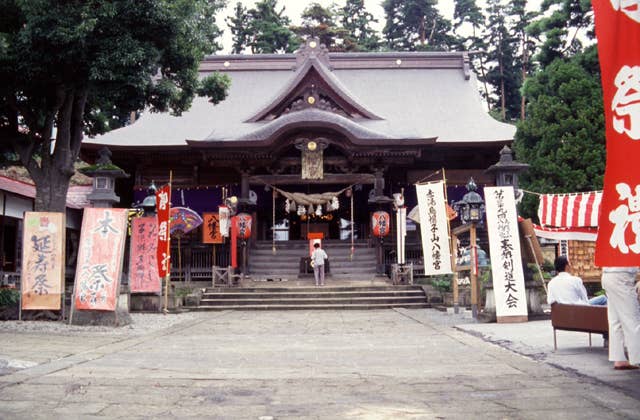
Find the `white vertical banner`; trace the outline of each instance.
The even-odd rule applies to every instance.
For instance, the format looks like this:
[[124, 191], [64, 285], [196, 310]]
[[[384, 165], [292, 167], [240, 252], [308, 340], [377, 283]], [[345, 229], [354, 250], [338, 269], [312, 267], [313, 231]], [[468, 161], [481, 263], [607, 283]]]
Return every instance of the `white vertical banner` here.
[[501, 317], [524, 317], [528, 315], [525, 289], [524, 276], [522, 265], [515, 199], [513, 187], [484, 187], [484, 193], [486, 204], [487, 227], [489, 236], [493, 287], [496, 305], [496, 313], [499, 323]]
[[425, 275], [433, 275], [448, 274], [452, 273], [449, 240], [448, 223], [444, 193], [444, 182], [441, 181], [424, 184], [416, 184], [416, 188], [420, 219], [420, 224], [424, 262]]
[[397, 246], [397, 264], [405, 264], [405, 248], [406, 226], [406, 207], [402, 206], [397, 209], [396, 218], [397, 225], [396, 234], [397, 238], [396, 242]]

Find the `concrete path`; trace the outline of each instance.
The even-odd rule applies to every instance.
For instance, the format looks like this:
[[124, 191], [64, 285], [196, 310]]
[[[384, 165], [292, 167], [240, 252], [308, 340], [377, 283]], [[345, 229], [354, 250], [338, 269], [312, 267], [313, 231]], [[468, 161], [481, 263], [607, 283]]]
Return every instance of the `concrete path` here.
[[[483, 325], [450, 327], [450, 320], [432, 310], [335, 311], [229, 312], [189, 314], [189, 318], [168, 327], [130, 333], [126, 328], [112, 333], [72, 327], [55, 332], [21, 330], [0, 332], [0, 361], [5, 361], [5, 375], [0, 377], [0, 419], [106, 418], [333, 419], [539, 419], [562, 418], [577, 419], [640, 418], [640, 402], [623, 387], [618, 387], [568, 369], [561, 369], [511, 351], [486, 341], [493, 332], [479, 330]], [[636, 382], [640, 376], [638, 371], [615, 373]], [[523, 336], [531, 323], [519, 324]]]

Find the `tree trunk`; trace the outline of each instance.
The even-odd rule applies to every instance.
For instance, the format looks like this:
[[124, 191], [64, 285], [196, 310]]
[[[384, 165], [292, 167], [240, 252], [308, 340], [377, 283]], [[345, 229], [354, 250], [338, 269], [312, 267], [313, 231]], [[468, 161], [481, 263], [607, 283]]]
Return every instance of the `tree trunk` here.
[[35, 211], [65, 212], [66, 208], [66, 199], [69, 186], [69, 182], [71, 177], [67, 174], [54, 170], [50, 171], [47, 175], [38, 180], [34, 179], [36, 187], [35, 207]]

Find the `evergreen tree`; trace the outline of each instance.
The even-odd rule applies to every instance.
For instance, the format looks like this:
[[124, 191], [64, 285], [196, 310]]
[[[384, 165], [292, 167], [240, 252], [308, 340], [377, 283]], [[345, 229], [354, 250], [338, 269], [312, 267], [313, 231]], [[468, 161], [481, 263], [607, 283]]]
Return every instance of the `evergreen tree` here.
[[225, 98], [229, 79], [217, 73], [201, 82], [198, 78], [198, 67], [204, 55], [214, 52], [218, 47], [216, 39], [220, 32], [215, 23], [215, 14], [223, 6], [223, 2], [206, 0], [161, 1], [157, 0], [28, 0], [0, 0], [0, 37], [3, 41], [0, 58], [0, 140], [14, 147], [36, 186], [35, 210], [65, 211], [69, 183], [84, 135], [104, 132], [131, 112], [150, 108], [156, 111], [171, 111], [176, 115], [188, 109], [195, 94], [207, 95], [214, 104]]
[[388, 48], [392, 50], [410, 51], [423, 50], [439, 50], [444, 51], [449, 50], [458, 43], [452, 33], [452, 27], [451, 22], [443, 17], [436, 8], [437, 0], [384, 0], [382, 4], [386, 18], [386, 22], [383, 32]]
[[321, 44], [323, 44], [331, 51], [345, 51], [344, 39], [348, 36], [348, 31], [338, 25], [337, 21], [338, 15], [333, 7], [325, 8], [317, 3], [311, 3], [303, 12], [301, 16], [302, 20], [301, 26], [296, 27], [292, 27], [292, 31], [298, 35], [301, 39], [318, 38]]
[[543, 0], [541, 7], [540, 18], [531, 23], [528, 28], [530, 35], [543, 42], [535, 59], [544, 67], [548, 65], [558, 58], [567, 57], [581, 51], [583, 46], [578, 35], [582, 33], [591, 38], [595, 37], [593, 29], [593, 14], [591, 8], [591, 0]]
[[249, 41], [248, 45], [254, 54], [265, 53], [273, 53], [292, 52], [298, 47], [300, 43], [294, 33], [289, 29], [290, 19], [284, 15], [285, 8], [278, 9], [277, 0], [262, 0], [255, 4], [254, 8], [248, 10], [248, 27]]
[[515, 39], [510, 35], [507, 19], [507, 12], [499, 0], [489, 0], [487, 4], [488, 10], [488, 41], [489, 47], [487, 58], [490, 64], [487, 74], [487, 80], [494, 88], [498, 96], [497, 103], [500, 111], [499, 118], [504, 122], [515, 118], [519, 115], [521, 100], [519, 91], [522, 80], [516, 64], [516, 48]]
[[[526, 30], [528, 26], [536, 16], [538, 14], [526, 11], [527, 0], [512, 0], [509, 7], [507, 9], [512, 21], [511, 34], [518, 52], [515, 58], [516, 66], [520, 68], [520, 84], [523, 85], [528, 77], [532, 72], [532, 68], [531, 64], [533, 52], [536, 46]], [[520, 110], [520, 119], [525, 119], [525, 109], [526, 99], [524, 95], [521, 95]]]
[[[596, 47], [593, 46], [569, 59], [558, 59], [527, 80], [523, 90], [529, 101], [527, 119], [519, 123], [514, 143], [514, 149], [519, 160], [532, 165], [521, 177], [521, 185], [526, 190], [543, 193], [561, 193], [597, 190], [602, 188], [605, 162], [605, 145], [604, 120], [598, 60]], [[527, 194], [521, 206], [522, 215], [534, 218], [537, 208], [537, 198]]]
[[370, 25], [377, 22], [371, 13], [367, 12], [364, 5], [364, 0], [347, 0], [345, 5], [340, 12], [342, 26], [347, 31], [347, 35], [345, 39], [345, 50], [350, 51], [375, 51], [379, 49], [380, 43], [380, 38], [375, 30]]
[[233, 44], [232, 45], [232, 54], [240, 54], [248, 47], [250, 34], [249, 28], [250, 24], [249, 16], [246, 9], [241, 2], [237, 2], [234, 11], [234, 15], [227, 17], [226, 21], [232, 35]]
[[483, 95], [490, 111], [491, 103], [489, 97], [489, 91], [487, 83], [485, 56], [485, 52], [488, 48], [483, 32], [485, 22], [485, 18], [480, 7], [476, 5], [476, 0], [455, 0], [454, 13], [454, 20], [453, 24], [456, 31], [461, 29], [465, 25], [471, 27], [471, 35], [467, 36], [458, 36], [459, 43], [459, 48], [464, 51], [472, 51], [470, 59], [472, 68], [479, 75], [478, 79], [483, 85]]

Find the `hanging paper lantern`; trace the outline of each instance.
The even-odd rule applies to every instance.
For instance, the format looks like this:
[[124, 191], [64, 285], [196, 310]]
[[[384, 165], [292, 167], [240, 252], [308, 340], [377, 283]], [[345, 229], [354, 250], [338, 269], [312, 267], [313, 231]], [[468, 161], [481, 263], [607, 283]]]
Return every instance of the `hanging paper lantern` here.
[[251, 236], [252, 217], [246, 213], [239, 213], [236, 217], [236, 226], [238, 234], [238, 238], [246, 240]]
[[384, 211], [376, 211], [372, 216], [372, 231], [374, 236], [379, 237], [384, 237], [388, 235], [390, 230], [390, 217], [388, 213]]

